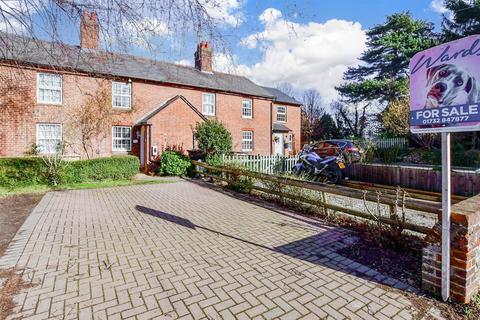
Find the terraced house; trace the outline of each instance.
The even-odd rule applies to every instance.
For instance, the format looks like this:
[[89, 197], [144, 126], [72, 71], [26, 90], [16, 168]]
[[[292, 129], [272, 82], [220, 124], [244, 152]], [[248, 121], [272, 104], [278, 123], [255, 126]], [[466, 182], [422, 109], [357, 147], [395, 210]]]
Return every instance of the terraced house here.
[[300, 141], [300, 103], [276, 89], [259, 86], [245, 77], [212, 71], [212, 50], [208, 42], [199, 42], [195, 56], [195, 67], [189, 67], [128, 55], [102, 51], [99, 46], [99, 28], [96, 13], [84, 13], [80, 28], [80, 47], [6, 35], [3, 45], [0, 72], [2, 78], [0, 99], [2, 124], [0, 131], [0, 156], [22, 156], [35, 146], [41, 152], [53, 152], [59, 143], [63, 142], [66, 155], [79, 158], [107, 156], [132, 152], [140, 158], [142, 165], [146, 165], [168, 147], [172, 147], [187, 150], [195, 148], [194, 129], [197, 122], [216, 117], [232, 132], [234, 151], [238, 153], [257, 154], [288, 154], [298, 150]]

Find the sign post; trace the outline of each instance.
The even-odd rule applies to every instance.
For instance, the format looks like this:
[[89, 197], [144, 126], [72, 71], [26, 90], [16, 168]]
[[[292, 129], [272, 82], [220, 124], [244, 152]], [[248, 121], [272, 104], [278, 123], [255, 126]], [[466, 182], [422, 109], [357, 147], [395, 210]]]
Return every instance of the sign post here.
[[442, 272], [441, 291], [443, 300], [448, 300], [450, 291], [450, 256], [451, 198], [451, 155], [450, 140], [451, 132], [457, 132], [476, 131], [480, 130], [480, 35], [474, 35], [438, 46], [418, 53], [412, 58], [409, 66], [410, 74], [410, 124], [411, 132], [415, 134], [424, 134], [441, 133], [442, 137], [442, 258]]
[[451, 150], [450, 145], [450, 132], [442, 132], [442, 200], [442, 289], [441, 294], [444, 301], [448, 301], [450, 290], [450, 236], [451, 214], [451, 158], [450, 154]]

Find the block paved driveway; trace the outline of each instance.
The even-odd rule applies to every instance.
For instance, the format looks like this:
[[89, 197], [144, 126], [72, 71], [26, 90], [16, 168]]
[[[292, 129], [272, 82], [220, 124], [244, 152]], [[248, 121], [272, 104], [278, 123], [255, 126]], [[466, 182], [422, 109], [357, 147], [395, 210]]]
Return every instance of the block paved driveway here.
[[[13, 266], [24, 271], [24, 277], [37, 285], [14, 297], [18, 305], [12, 318], [45, 319], [320, 319], [419, 319], [423, 316], [400, 289], [408, 286], [334, 253], [356, 239], [348, 230], [323, 225], [309, 219], [244, 201], [196, 183], [181, 181], [176, 183], [47, 193], [20, 230], [0, 264], [4, 268]], [[436, 316], [437, 310], [430, 307], [426, 316]]]

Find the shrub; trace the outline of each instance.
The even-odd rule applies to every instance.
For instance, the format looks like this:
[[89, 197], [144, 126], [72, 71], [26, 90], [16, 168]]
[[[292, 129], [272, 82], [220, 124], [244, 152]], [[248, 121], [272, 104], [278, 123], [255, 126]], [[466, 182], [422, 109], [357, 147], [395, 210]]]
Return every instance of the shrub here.
[[198, 141], [199, 149], [203, 151], [207, 156], [216, 155], [227, 154], [231, 152], [232, 148], [232, 138], [231, 134], [222, 123], [217, 120], [208, 120], [202, 123], [197, 123], [195, 130], [195, 136]]
[[191, 166], [191, 162], [190, 162], [189, 158], [177, 152], [170, 151], [166, 151], [162, 153], [160, 161], [160, 166], [158, 169], [158, 173], [164, 175], [173, 175], [178, 176], [185, 175]]
[[67, 164], [61, 174], [60, 182], [66, 184], [71, 183], [77, 183], [93, 181], [112, 180], [118, 180], [131, 179], [139, 170], [140, 163], [138, 158], [134, 156], [115, 156], [113, 157], [99, 158], [87, 160], [82, 160], [70, 162]]
[[210, 165], [215, 166], [220, 166], [224, 164], [223, 157], [220, 155], [210, 155], [206, 157], [205, 162]]
[[137, 157], [133, 156], [114, 156], [116, 157], [100, 158], [68, 162], [64, 162], [59, 170], [55, 170], [55, 181], [52, 181], [52, 173], [46, 163], [44, 158], [38, 157], [12, 158], [0, 158], [0, 187], [11, 189], [34, 185], [45, 185], [58, 183], [66, 184], [107, 180], [118, 180], [131, 179], [139, 170], [140, 163]]
[[382, 162], [383, 163], [387, 164], [391, 164], [400, 160], [403, 155], [405, 155], [406, 151], [405, 149], [397, 147], [388, 147], [390, 148], [378, 149], [377, 148], [377, 153], [378, 157]]
[[26, 157], [24, 158], [0, 158], [0, 187], [12, 189], [13, 188], [34, 185], [42, 185], [48, 183], [46, 174], [47, 168], [45, 164], [41, 158]]

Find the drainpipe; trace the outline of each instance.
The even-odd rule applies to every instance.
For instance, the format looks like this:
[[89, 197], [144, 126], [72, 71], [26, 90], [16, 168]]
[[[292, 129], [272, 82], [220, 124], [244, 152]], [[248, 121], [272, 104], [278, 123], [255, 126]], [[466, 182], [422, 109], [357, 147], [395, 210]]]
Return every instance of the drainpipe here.
[[269, 132], [270, 132], [269, 140], [270, 148], [270, 155], [274, 154], [273, 153], [273, 145], [272, 141], [273, 133], [273, 103], [271, 100], [270, 105], [270, 118], [269, 122], [270, 128]]

